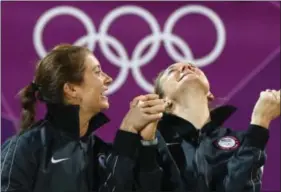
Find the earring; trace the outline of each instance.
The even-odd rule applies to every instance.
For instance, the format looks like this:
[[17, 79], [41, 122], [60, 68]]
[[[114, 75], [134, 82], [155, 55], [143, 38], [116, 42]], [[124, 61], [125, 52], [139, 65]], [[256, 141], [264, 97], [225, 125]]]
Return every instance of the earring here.
[[171, 100], [165, 99], [164, 101], [166, 105], [165, 111], [168, 113], [171, 113], [172, 112], [173, 104]]

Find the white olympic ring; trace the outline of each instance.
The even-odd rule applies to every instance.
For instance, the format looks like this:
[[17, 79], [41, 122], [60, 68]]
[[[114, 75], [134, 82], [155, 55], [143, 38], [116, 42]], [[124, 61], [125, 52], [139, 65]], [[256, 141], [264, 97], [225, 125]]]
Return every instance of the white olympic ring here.
[[[101, 49], [101, 50], [106, 58], [114, 65], [121, 68], [120, 72], [115, 80], [109, 88], [108, 94], [112, 94], [120, 88], [126, 80], [130, 69], [131, 69], [134, 77], [139, 86], [147, 92], [153, 92], [153, 85], [145, 79], [139, 67], [146, 65], [154, 58], [158, 51], [162, 41], [169, 56], [175, 61], [193, 61], [199, 68], [210, 64], [215, 61], [222, 52], [226, 41], [226, 34], [223, 22], [217, 14], [212, 10], [206, 7], [199, 5], [188, 5], [178, 9], [171, 14], [164, 26], [163, 32], [161, 30], [159, 24], [153, 15], [145, 9], [137, 6], [123, 6], [113, 9], [106, 15], [102, 21], [98, 32], [90, 17], [81, 10], [77, 8], [69, 6], [58, 6], [48, 10], [40, 16], [35, 26], [33, 34], [33, 42], [36, 52], [42, 59], [47, 53], [42, 41], [43, 31], [50, 20], [57, 16], [64, 15], [69, 15], [75, 17], [83, 24], [87, 32], [87, 34], [75, 41], [74, 45], [86, 45], [93, 52], [98, 41]], [[217, 35], [217, 40], [214, 48], [209, 54], [201, 58], [195, 59], [189, 45], [181, 38], [172, 33], [173, 28], [178, 20], [185, 15], [194, 13], [201, 14], [207, 17], [211, 20], [215, 27]], [[131, 59], [122, 43], [108, 33], [109, 28], [114, 20], [118, 18], [118, 17], [129, 14], [136, 15], [142, 18], [148, 23], [152, 33], [139, 41], [132, 53]], [[148, 45], [152, 45], [148, 51], [142, 57], [142, 54]], [[184, 56], [178, 53], [174, 46], [175, 45], [180, 48]], [[109, 44], [116, 50], [117, 54], [116, 56], [109, 48]]]

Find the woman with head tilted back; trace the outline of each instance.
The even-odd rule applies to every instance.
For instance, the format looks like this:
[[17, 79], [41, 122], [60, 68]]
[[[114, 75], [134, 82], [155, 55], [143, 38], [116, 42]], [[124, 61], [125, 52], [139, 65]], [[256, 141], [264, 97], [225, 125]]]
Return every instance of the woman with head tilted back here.
[[[94, 136], [92, 132], [108, 122], [107, 117], [101, 112], [109, 107], [109, 103], [105, 93], [112, 80], [101, 68], [99, 62], [89, 50], [80, 46], [62, 45], [55, 48], [42, 59], [38, 64], [33, 82], [20, 92], [22, 107], [21, 133], [9, 139], [2, 148], [1, 165], [1, 192], [11, 191], [16, 192], [95, 192], [111, 191], [120, 192], [131, 191], [139, 189], [146, 191], [154, 190], [161, 175], [161, 171], [156, 163], [155, 157], [157, 140], [155, 140], [150, 128], [145, 128], [146, 124], [154, 122], [160, 119], [164, 110], [164, 102], [154, 94], [140, 96], [134, 99], [128, 112], [123, 121], [120, 129], [117, 133], [112, 147], [102, 142], [98, 137]], [[47, 105], [47, 114], [43, 120], [35, 122], [35, 105], [38, 99]], [[138, 166], [139, 174], [135, 174], [136, 159], [138, 159]], [[149, 155], [138, 156], [138, 151]], [[154, 182], [155, 186], [150, 186], [149, 182]], [[143, 105], [135, 105], [141, 101]]]
[[261, 93], [253, 111], [250, 125], [246, 131], [239, 132], [226, 128], [221, 127], [223, 123], [236, 109], [231, 106], [223, 106], [210, 111], [208, 103], [213, 99], [208, 80], [202, 71], [189, 63], [177, 63], [172, 65], [160, 74], [156, 80], [155, 91], [162, 98], [166, 100], [170, 103], [167, 111], [159, 122], [158, 127], [159, 132], [158, 139], [160, 146], [160, 157], [158, 163], [162, 166], [163, 170], [162, 191], [205, 192], [256, 192], [261, 190], [261, 168], [265, 162], [265, 148], [269, 135], [269, 123], [280, 115], [280, 91], [271, 90], [267, 90]]

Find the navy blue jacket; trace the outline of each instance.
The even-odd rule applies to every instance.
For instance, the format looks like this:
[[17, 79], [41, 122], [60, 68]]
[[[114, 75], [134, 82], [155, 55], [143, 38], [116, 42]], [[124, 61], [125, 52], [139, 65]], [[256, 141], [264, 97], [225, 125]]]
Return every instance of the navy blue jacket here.
[[[79, 109], [78, 106], [48, 105], [48, 112], [45, 119], [38, 122], [26, 131], [7, 140], [1, 147], [2, 152], [1, 157], [1, 192], [108, 192], [145, 191], [156, 190], [160, 186], [161, 170], [154, 159], [150, 159], [156, 157], [157, 148], [153, 147], [141, 147], [140, 136], [129, 132], [118, 131], [113, 145], [108, 145], [92, 133], [94, 131], [109, 121], [104, 114], [100, 113], [91, 119], [88, 131], [84, 137], [80, 138], [79, 133], [79, 117], [78, 113]], [[143, 151], [142, 154], [152, 154], [139, 156], [139, 151]]]
[[257, 192], [261, 191], [261, 187], [262, 175], [261, 168], [265, 163], [266, 155], [264, 150], [269, 137], [269, 130], [255, 125], [250, 125], [248, 129], [244, 131], [235, 131], [228, 128], [223, 128], [222, 124], [236, 109], [231, 106], [224, 106], [211, 111], [211, 122], [207, 123], [201, 130], [197, 130], [191, 123], [177, 116], [169, 114], [165, 114], [158, 125], [159, 132], [158, 133], [159, 148], [158, 163], [163, 169], [163, 174], [161, 187], [161, 191], [195, 192]]

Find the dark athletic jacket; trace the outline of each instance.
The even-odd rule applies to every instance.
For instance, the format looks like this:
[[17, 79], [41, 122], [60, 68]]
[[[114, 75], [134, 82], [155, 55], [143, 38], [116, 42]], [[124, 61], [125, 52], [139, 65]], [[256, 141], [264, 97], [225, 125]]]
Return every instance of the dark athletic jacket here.
[[247, 131], [234, 131], [228, 128], [220, 127], [223, 123], [236, 109], [231, 106], [223, 106], [211, 112], [211, 122], [207, 124], [199, 131], [189, 122], [179, 117], [169, 114], [165, 114], [163, 118], [158, 125], [159, 154], [158, 159], [159, 164], [163, 169], [163, 174], [161, 190], [166, 191], [193, 192], [257, 192], [261, 191], [261, 184], [262, 176], [261, 167], [265, 164], [266, 155], [264, 150], [269, 137], [269, 130], [255, 125], [250, 125]]
[[[144, 191], [156, 190], [160, 186], [161, 170], [157, 165], [155, 160], [151, 159], [155, 156], [157, 150], [154, 146], [142, 147], [139, 136], [135, 134], [123, 131], [118, 131], [114, 142], [112, 146], [106, 144], [100, 139], [92, 134], [94, 131], [109, 121], [102, 113], [95, 116], [91, 119], [89, 129], [86, 135], [80, 139], [79, 134], [79, 119], [78, 114], [79, 108], [75, 106], [48, 105], [48, 112], [45, 119], [38, 122], [30, 129], [7, 140], [1, 147], [2, 152], [1, 157], [1, 191], [4, 192], [121, 192], [141, 190]], [[152, 154], [150, 155], [138, 156], [140, 149], [143, 154]], [[137, 163], [137, 157], [140, 162], [146, 163]], [[138, 165], [136, 173], [136, 163]]]

